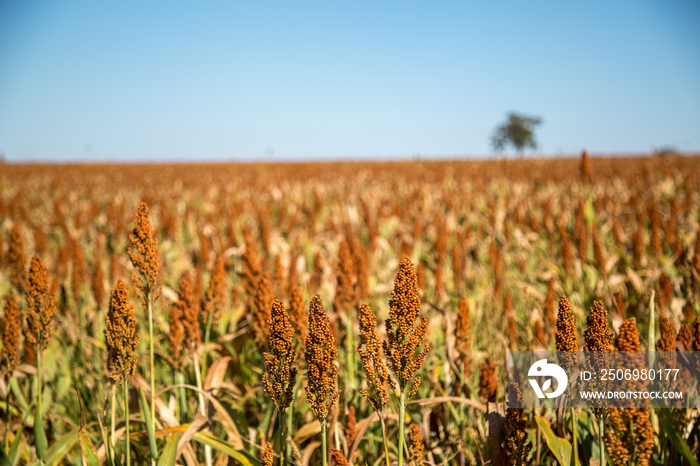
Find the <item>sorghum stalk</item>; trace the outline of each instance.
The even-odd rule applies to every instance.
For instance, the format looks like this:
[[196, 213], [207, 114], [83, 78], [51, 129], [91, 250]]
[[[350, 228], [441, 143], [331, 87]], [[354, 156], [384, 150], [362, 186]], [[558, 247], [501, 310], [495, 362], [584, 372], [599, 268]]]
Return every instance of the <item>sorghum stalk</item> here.
[[49, 287], [47, 270], [40, 258], [35, 254], [32, 258], [26, 286], [27, 316], [28, 326], [26, 336], [29, 344], [33, 345], [36, 351], [37, 372], [36, 385], [37, 408], [35, 414], [34, 432], [38, 458], [44, 460], [47, 444], [45, 432], [42, 423], [42, 409], [41, 398], [42, 384], [41, 351], [47, 347], [53, 332], [52, 321], [56, 308], [52, 293]]
[[[556, 322], [555, 343], [558, 354], [558, 359], [559, 363], [565, 370], [569, 370], [575, 363], [574, 357], [571, 353], [578, 351], [579, 347], [576, 334], [575, 321], [573, 313], [566, 295], [562, 295], [559, 305]], [[573, 454], [574, 458], [578, 458], [577, 441], [577, 425], [575, 408], [572, 407], [572, 438]], [[571, 398], [571, 391], [569, 388], [567, 395]]]
[[430, 345], [425, 344], [425, 338], [427, 330], [427, 319], [419, 313], [421, 304], [418, 288], [417, 276], [412, 262], [406, 257], [401, 261], [389, 302], [389, 317], [385, 322], [388, 340], [383, 343], [384, 352], [387, 358], [390, 368], [396, 377], [395, 384], [399, 389], [399, 437], [398, 441], [399, 455], [399, 466], [403, 466], [404, 422], [404, 417], [406, 405], [406, 393], [410, 385], [409, 397], [416, 393], [420, 384], [421, 377], [416, 374], [422, 367]]
[[129, 409], [128, 386], [128, 382], [125, 376], [123, 383], [124, 406], [125, 418], [125, 429], [126, 451], [126, 462], [127, 466], [130, 466], [130, 434]]
[[381, 345], [376, 332], [376, 318], [370, 307], [366, 304], [361, 304], [358, 309], [359, 316], [360, 336], [358, 350], [367, 381], [366, 386], [361, 388], [360, 392], [373, 406], [377, 412], [381, 422], [386, 466], [390, 464], [389, 459], [384, 416], [384, 409], [389, 400], [387, 388], [389, 381], [389, 374], [381, 355]]
[[[158, 244], [155, 229], [150, 226], [148, 206], [142, 202], [139, 207], [135, 222], [135, 228], [129, 236], [129, 246], [128, 255], [135, 269], [132, 275], [132, 280], [137, 289], [139, 289], [141, 302], [147, 310], [149, 327], [150, 381], [151, 400], [150, 404], [151, 418], [151, 430], [155, 433], [155, 375], [152, 302], [160, 267], [160, 261], [158, 253]], [[155, 466], [155, 458], [150, 462]]]
[[136, 320], [133, 307], [129, 301], [128, 292], [123, 282], [119, 280], [111, 296], [109, 310], [106, 322], [105, 336], [108, 355], [108, 368], [109, 376], [114, 382], [123, 384], [125, 420], [126, 426], [126, 453], [127, 465], [130, 465], [129, 411], [128, 386], [128, 377], [134, 373], [138, 362], [136, 351], [139, 341], [139, 336], [136, 330]]
[[0, 351], [0, 375], [7, 381], [6, 385], [5, 434], [5, 451], [9, 451], [8, 448], [10, 417], [9, 401], [10, 391], [9, 384], [13, 373], [19, 361], [19, 355], [20, 311], [16, 298], [11, 295], [6, 298], [2, 334], [3, 347]]
[[311, 301], [309, 307], [309, 331], [305, 346], [305, 358], [307, 365], [307, 373], [308, 385], [306, 389], [307, 401], [321, 425], [322, 435], [322, 465], [327, 465], [327, 448], [326, 444], [327, 430], [326, 421], [331, 407], [338, 400], [340, 392], [337, 388], [337, 381], [338, 371], [335, 362], [337, 358], [337, 348], [330, 327], [330, 321], [323, 306], [320, 296], [316, 295]]
[[293, 398], [293, 391], [296, 384], [297, 370], [294, 364], [295, 348], [292, 328], [287, 311], [281, 301], [275, 300], [272, 305], [268, 349], [263, 355], [265, 360], [266, 372], [263, 377], [263, 384], [265, 391], [272, 399], [278, 410], [281, 466], [284, 464], [284, 419], [285, 413]]

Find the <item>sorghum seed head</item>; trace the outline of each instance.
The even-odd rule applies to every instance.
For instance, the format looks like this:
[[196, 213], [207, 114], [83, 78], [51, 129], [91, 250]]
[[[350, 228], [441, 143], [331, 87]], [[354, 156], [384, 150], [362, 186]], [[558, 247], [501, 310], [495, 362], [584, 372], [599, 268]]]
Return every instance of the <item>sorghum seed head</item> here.
[[614, 349], [612, 345], [613, 334], [609, 327], [607, 312], [600, 301], [595, 301], [587, 319], [587, 325], [584, 331], [584, 351], [610, 351]]
[[358, 308], [360, 333], [358, 349], [366, 378], [366, 386], [361, 388], [360, 392], [373, 406], [378, 412], [382, 412], [389, 399], [388, 395], [387, 386], [389, 383], [389, 374], [381, 354], [381, 346], [376, 331], [376, 316], [367, 304], [362, 304]]
[[679, 332], [677, 336], [677, 342], [681, 344], [682, 348], [681, 351], [692, 351], [692, 343], [693, 337], [691, 329], [689, 324], [682, 324], [680, 328]]
[[401, 262], [399, 270], [394, 281], [394, 285], [389, 302], [389, 317], [385, 322], [387, 338], [383, 345], [385, 354], [389, 363], [389, 367], [396, 376], [398, 385], [403, 394], [412, 382], [411, 395], [416, 391], [420, 382], [420, 377], [416, 377], [418, 372], [422, 367], [429, 348], [425, 341], [427, 329], [427, 319], [419, 313], [421, 302], [418, 290], [417, 276], [413, 265], [409, 258], [404, 258]]
[[10, 231], [6, 261], [10, 269], [10, 282], [17, 292], [21, 294], [24, 293], [26, 281], [26, 258], [23, 239], [20, 228], [16, 223]]
[[557, 352], [561, 352], [558, 356], [559, 362], [566, 371], [573, 366], [575, 361], [574, 355], [569, 353], [578, 351], [579, 347], [577, 339], [575, 320], [566, 295], [562, 295], [559, 304], [556, 325], [555, 342]]
[[225, 272], [223, 258], [218, 257], [215, 263], [204, 299], [203, 316], [206, 320], [211, 316], [213, 322], [218, 322], [221, 316], [224, 304], [226, 290], [225, 279]]
[[660, 328], [661, 334], [659, 339], [656, 344], [656, 350], [664, 352], [671, 352], [676, 350], [676, 335], [675, 328], [670, 318], [666, 317], [662, 317], [660, 320]]
[[107, 328], [104, 332], [107, 346], [109, 378], [118, 383], [124, 382], [124, 377], [134, 374], [139, 357], [136, 352], [139, 341], [139, 336], [137, 332], [137, 323], [134, 313], [134, 307], [129, 301], [128, 292], [123, 282], [119, 280], [111, 295], [110, 303], [106, 323]]
[[265, 362], [266, 370], [262, 382], [265, 390], [280, 411], [285, 411], [289, 406], [292, 400], [294, 387], [296, 382], [297, 372], [295, 365], [295, 348], [293, 338], [293, 332], [286, 309], [280, 301], [274, 300], [272, 307], [268, 351], [263, 354]]
[[615, 341], [615, 346], [618, 351], [629, 352], [637, 352], [641, 350], [641, 347], [639, 339], [639, 333], [636, 324], [636, 318], [629, 318], [624, 320], [620, 328], [620, 332]]
[[305, 358], [307, 366], [307, 379], [308, 383], [306, 389], [307, 401], [320, 422], [324, 424], [332, 406], [338, 399], [340, 392], [337, 388], [338, 369], [336, 363], [338, 354], [335, 341], [330, 328], [330, 321], [323, 306], [320, 296], [316, 295], [312, 299], [309, 306], [309, 331], [305, 346]]
[[40, 258], [35, 254], [32, 258], [28, 278], [26, 284], [26, 289], [25, 298], [27, 302], [27, 314], [28, 326], [30, 330], [25, 336], [30, 340], [30, 342], [39, 346], [39, 350], [45, 349], [52, 335], [53, 331], [52, 319], [56, 309], [54, 298], [49, 288], [48, 273], [46, 268]]
[[304, 306], [304, 302], [302, 290], [298, 285], [293, 285], [289, 299], [289, 317], [297, 339], [300, 343], [301, 347], [306, 340], [308, 323], [308, 317]]
[[497, 389], [498, 385], [496, 377], [496, 367], [493, 363], [490, 357], [487, 357], [484, 363], [479, 366], [480, 371], [479, 384], [479, 396], [488, 401], [495, 402], [497, 395]]
[[3, 345], [0, 354], [0, 376], [9, 379], [14, 371], [19, 361], [19, 339], [21, 323], [20, 318], [20, 311], [17, 300], [11, 295], [6, 297], [5, 302], [5, 310], [2, 328], [2, 337]]
[[185, 273], [182, 277], [179, 283], [177, 304], [181, 310], [179, 310], [184, 332], [184, 340], [187, 347], [192, 351], [196, 350], [201, 341], [201, 333], [199, 321], [199, 310], [193, 294], [192, 285], [189, 273]]
[[412, 466], [422, 466], [424, 463], [424, 445], [423, 440], [421, 434], [420, 427], [416, 424], [412, 424], [411, 428], [409, 432], [409, 451], [410, 461]]
[[139, 206], [133, 231], [129, 235], [129, 246], [128, 255], [134, 267], [134, 272], [131, 277], [140, 293], [139, 297], [145, 308], [147, 305], [146, 300], [148, 299], [152, 291], [154, 291], [160, 268], [160, 260], [158, 250], [158, 244], [155, 228], [152, 228], [150, 223], [148, 206], [142, 202]]

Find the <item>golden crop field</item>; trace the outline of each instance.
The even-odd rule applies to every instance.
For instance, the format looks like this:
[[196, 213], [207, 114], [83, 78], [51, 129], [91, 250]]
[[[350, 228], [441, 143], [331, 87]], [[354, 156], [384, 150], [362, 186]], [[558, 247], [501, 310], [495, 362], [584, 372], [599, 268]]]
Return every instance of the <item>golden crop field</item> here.
[[508, 350], [633, 351], [700, 351], [700, 157], [582, 158], [499, 161], [436, 161], [278, 164], [0, 165], [0, 281], [2, 346], [0, 350], [0, 464], [143, 465], [485, 465], [595, 464], [602, 459], [612, 465], [696, 464], [700, 449], [700, 409], [507, 409], [508, 378], [506, 368]]

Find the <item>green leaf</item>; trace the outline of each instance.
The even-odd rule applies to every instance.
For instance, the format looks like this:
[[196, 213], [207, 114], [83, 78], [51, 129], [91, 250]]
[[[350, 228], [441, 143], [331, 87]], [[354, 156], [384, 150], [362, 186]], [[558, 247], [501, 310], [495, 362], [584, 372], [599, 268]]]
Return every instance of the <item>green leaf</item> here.
[[48, 447], [48, 443], [45, 431], [43, 425], [41, 413], [39, 409], [35, 409], [34, 426], [34, 434], [35, 444], [37, 456], [40, 460], [46, 460], [47, 449]]
[[[7, 454], [10, 466], [15, 466], [18, 462], [20, 457], [19, 448], [20, 443], [22, 438], [22, 434], [25, 427], [25, 425], [23, 421], [18, 430], [15, 434], [15, 437], [13, 442], [8, 453]], [[4, 465], [4, 464], [0, 459], [0, 464]]]
[[0, 446], [0, 466], [11, 466], [11, 464], [10, 460], [3, 450], [2, 446]]
[[595, 219], [595, 208], [591, 196], [589, 195], [586, 202], [584, 209], [584, 216], [588, 226], [590, 226], [594, 223]]
[[675, 448], [688, 462], [692, 466], [700, 466], [683, 438], [678, 428], [678, 423], [673, 418], [669, 409], [657, 409], [656, 412], [661, 426], [661, 430], [671, 441]]
[[147, 433], [149, 441], [149, 445], [150, 453], [152, 459], [158, 459], [158, 453], [155, 434], [153, 430], [153, 426], [152, 421], [150, 414], [150, 408], [148, 402], [142, 389], [139, 387], [139, 392], [141, 404], [141, 409], [144, 419], [146, 426]]
[[79, 434], [80, 445], [82, 454], [83, 464], [87, 464], [89, 466], [100, 466], [100, 461], [94, 446], [92, 442], [85, 431], [81, 431]]
[[243, 466], [260, 466], [260, 462], [246, 452], [237, 450], [229, 443], [218, 438], [208, 432], [201, 431], [196, 433], [193, 438], [202, 444], [207, 445], [227, 455], [237, 461]]
[[158, 462], [158, 466], [173, 466], [176, 464], [177, 454], [177, 447], [181, 434], [178, 434], [171, 436], [165, 446]]
[[572, 452], [572, 446], [570, 442], [564, 438], [560, 438], [555, 435], [547, 421], [541, 417], [535, 416], [536, 423], [540, 428], [545, 437], [548, 447], [555, 457], [561, 466], [568, 466], [571, 464]]
[[79, 429], [77, 428], [68, 432], [57, 440], [48, 451], [45, 463], [47, 465], [55, 465], [60, 463], [66, 455], [74, 446], [78, 442], [79, 434]]

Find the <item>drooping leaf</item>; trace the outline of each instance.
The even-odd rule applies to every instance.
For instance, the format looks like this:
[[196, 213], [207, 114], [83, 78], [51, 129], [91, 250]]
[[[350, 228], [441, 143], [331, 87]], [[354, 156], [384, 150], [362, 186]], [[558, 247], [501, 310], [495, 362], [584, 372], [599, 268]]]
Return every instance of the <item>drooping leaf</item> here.
[[158, 454], [155, 433], [154, 433], [152, 421], [150, 413], [150, 408], [148, 402], [142, 389], [139, 388], [140, 401], [142, 414], [146, 425], [146, 428], [149, 441], [149, 447], [151, 459], [158, 459]]
[[556, 436], [552, 430], [548, 422], [542, 417], [534, 416], [537, 424], [544, 435], [548, 446], [553, 455], [561, 466], [568, 466], [571, 464], [572, 450], [572, 445], [568, 440]]
[[85, 431], [84, 430], [79, 433], [79, 437], [83, 464], [87, 464], [89, 466], [100, 466], [99, 458], [95, 449], [94, 445]]

